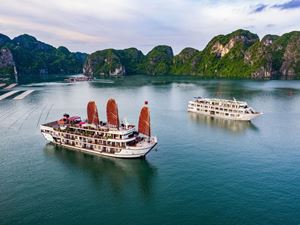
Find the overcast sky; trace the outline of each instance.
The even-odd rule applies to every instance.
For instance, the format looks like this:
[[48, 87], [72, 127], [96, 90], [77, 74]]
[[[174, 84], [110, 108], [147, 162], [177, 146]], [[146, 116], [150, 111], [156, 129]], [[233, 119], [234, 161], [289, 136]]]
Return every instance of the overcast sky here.
[[300, 0], [203, 0], [46, 0], [0, 0], [0, 33], [6, 34], [12, 38], [23, 33], [29, 34], [44, 42], [48, 43], [57, 47], [61, 45], [65, 46], [72, 51], [81, 51], [90, 53], [94, 51], [109, 48], [121, 49], [131, 47], [136, 47], [146, 53], [158, 44], [171, 45], [176, 54], [185, 47], [193, 47], [202, 50], [209, 40], [216, 35], [229, 33], [239, 28], [248, 29], [262, 37], [266, 34], [281, 34], [294, 30], [300, 30]]

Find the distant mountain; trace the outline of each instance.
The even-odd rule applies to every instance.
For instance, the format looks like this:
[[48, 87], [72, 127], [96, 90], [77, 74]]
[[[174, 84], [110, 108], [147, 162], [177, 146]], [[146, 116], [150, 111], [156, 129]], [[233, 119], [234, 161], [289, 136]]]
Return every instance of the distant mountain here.
[[173, 52], [171, 47], [162, 45], [154, 48], [145, 56], [141, 51], [135, 48], [130, 48], [122, 50], [106, 49], [101, 51], [97, 51], [91, 54], [87, 59], [83, 69], [84, 73], [89, 76], [114, 75], [126, 75], [143, 74], [158, 75], [169, 74], [171, 69], [173, 57]]
[[11, 82], [17, 79], [22, 82], [27, 81], [36, 81], [49, 76], [53, 75], [82, 73], [83, 64], [86, 60], [87, 54], [78, 52], [74, 53], [70, 52], [67, 48], [63, 47], [56, 48], [52, 46], [37, 40], [35, 37], [25, 34], [18, 36], [11, 40], [10, 38], [0, 33], [0, 79], [5, 82], [6, 81]]
[[146, 55], [136, 48], [130, 48], [122, 50], [108, 49], [97, 51], [89, 55], [78, 52], [74, 53], [62, 46], [57, 48], [37, 40], [36, 38], [25, 34], [12, 39], [0, 33], [0, 82], [13, 82], [17, 80], [21, 82], [32, 81], [37, 81], [43, 78], [50, 78], [54, 75], [83, 73], [86, 75], [95, 77], [106, 76], [131, 75], [137, 74], [156, 75], [172, 74], [175, 75], [193, 75], [205, 78], [270, 79], [300, 79], [300, 32], [294, 31], [281, 36], [273, 35], [267, 35], [260, 40], [258, 36], [249, 31], [241, 29], [226, 35], [219, 35], [213, 38], [202, 51], [191, 48], [185, 48], [178, 54], [174, 56], [171, 46], [162, 45], [156, 46]]
[[271, 35], [266, 35], [261, 41], [257, 35], [245, 30], [240, 29], [229, 34], [215, 36], [202, 51], [191, 48], [185, 48], [177, 55], [173, 56], [173, 52], [171, 47], [162, 45], [153, 48], [147, 55], [143, 55], [138, 49], [131, 48], [132, 53], [128, 54], [129, 49], [119, 50], [110, 49], [95, 52], [88, 56], [86, 63], [84, 65], [84, 73], [95, 77], [103, 75], [124, 75], [139, 74], [160, 75], [164, 74], [193, 75], [208, 78], [227, 78], [250, 79], [300, 79], [300, 32], [294, 31], [281, 36]]

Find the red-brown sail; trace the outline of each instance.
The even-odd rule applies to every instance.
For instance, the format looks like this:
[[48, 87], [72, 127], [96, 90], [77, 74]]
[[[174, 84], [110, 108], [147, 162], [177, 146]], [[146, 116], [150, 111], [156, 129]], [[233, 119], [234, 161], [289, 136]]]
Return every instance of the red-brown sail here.
[[150, 112], [147, 106], [144, 106], [141, 110], [139, 118], [138, 131], [138, 132], [143, 134], [147, 136], [151, 136], [150, 119]]
[[106, 111], [107, 113], [107, 121], [109, 125], [113, 126], [118, 128], [119, 126], [119, 120], [118, 109], [116, 101], [113, 99], [109, 99], [107, 103], [107, 107]]
[[97, 107], [95, 102], [94, 101], [90, 101], [90, 103], [89, 101], [87, 107], [88, 123], [93, 124], [99, 124], [99, 119]]

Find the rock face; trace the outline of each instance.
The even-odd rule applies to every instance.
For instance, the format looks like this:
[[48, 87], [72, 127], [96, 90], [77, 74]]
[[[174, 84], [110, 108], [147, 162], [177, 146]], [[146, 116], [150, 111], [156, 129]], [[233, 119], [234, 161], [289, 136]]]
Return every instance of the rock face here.
[[291, 32], [285, 34], [281, 36], [269, 35], [265, 36], [262, 40], [254, 45], [248, 50], [245, 58], [245, 62], [250, 65], [250, 75], [252, 79], [295, 79], [300, 77], [300, 36], [300, 32]]
[[84, 65], [83, 72], [84, 74], [89, 76], [106, 75], [124, 75], [125, 73], [125, 69], [116, 50], [112, 49], [106, 49], [108, 50], [98, 51], [90, 55]]
[[0, 51], [0, 68], [7, 67], [14, 67], [15, 65], [15, 64], [12, 53], [11, 52], [9, 49], [4, 47]]
[[217, 37], [215, 41], [215, 42], [211, 48], [211, 53], [215, 53], [217, 58], [221, 58], [223, 57], [233, 49], [236, 47], [241, 47], [242, 49], [241, 50], [250, 46], [260, 39], [258, 37], [257, 35], [245, 30], [238, 30], [226, 36], [222, 35]]
[[247, 50], [254, 44], [260, 40], [257, 35], [245, 30], [238, 30], [227, 35], [221, 35], [217, 36], [210, 41], [204, 50], [200, 53], [200, 61], [197, 67], [197, 74], [204, 76], [212, 77], [239, 78], [247, 78], [247, 70], [249, 69], [246, 63], [244, 63], [244, 59]]
[[[11, 40], [11, 39], [4, 35], [0, 34], [0, 48], [8, 49], [12, 56], [16, 70], [18, 71], [18, 77], [21, 82], [32, 81], [37, 81], [45, 77], [49, 77], [54, 74], [70, 74], [81, 73], [82, 71], [83, 64], [88, 54], [80, 53], [71, 53], [67, 48], [63, 47], [56, 48], [52, 46], [42, 42], [38, 41], [36, 38], [26, 34], [17, 37]], [[15, 71], [10, 69], [10, 74], [13, 75]], [[3, 77], [3, 70], [1, 73]]]
[[271, 35], [266, 35], [261, 41], [257, 35], [245, 30], [241, 29], [226, 35], [219, 35], [213, 38], [202, 51], [191, 48], [185, 48], [179, 54], [174, 56], [172, 48], [165, 45], [160, 45], [155, 47], [146, 55], [136, 48], [130, 48], [122, 50], [108, 49], [94, 52], [90, 55], [78, 52], [73, 53], [63, 46], [57, 48], [39, 41], [34, 37], [25, 34], [12, 39], [0, 33], [0, 79], [9, 79], [9, 83], [15, 81], [14, 75], [18, 72], [18, 78], [22, 81], [37, 81], [44, 77], [51, 77], [51, 74], [70, 74], [79, 73], [83, 71], [85, 75], [97, 77], [106, 75], [111, 76], [118, 76], [138, 74], [159, 75], [167, 74], [190, 75], [200, 76], [208, 78], [227, 78], [250, 79], [300, 79], [300, 32], [294, 31], [281, 36]]
[[290, 39], [288, 43], [285, 48], [283, 56], [283, 61], [279, 71], [282, 76], [283, 79], [293, 79], [300, 75], [300, 32], [294, 32], [289, 39]]
[[201, 53], [199, 51], [193, 48], [186, 48], [182, 50], [178, 55], [174, 56], [173, 61], [173, 65], [171, 70], [171, 74], [176, 74], [181, 75], [179, 74], [195, 75], [195, 72], [200, 61], [199, 53]]
[[241, 29], [226, 35], [219, 35], [213, 38], [202, 51], [191, 48], [185, 48], [179, 54], [174, 56], [171, 47], [163, 45], [158, 46], [152, 49], [145, 57], [141, 51], [134, 48], [122, 50], [105, 50], [96, 52], [90, 55], [84, 66], [85, 75], [121, 75], [140, 74], [159, 75], [166, 74], [195, 75], [210, 78], [227, 78], [250, 79], [296, 79], [300, 78], [300, 32], [291, 32], [281, 36], [273, 35], [266, 35], [261, 41], [257, 35], [245, 30]]
[[108, 49], [92, 53], [87, 59], [84, 65], [83, 70], [84, 74], [90, 76], [117, 76], [131, 74], [137, 74], [142, 72], [141, 68], [144, 57], [143, 53], [135, 48], [128, 48], [130, 49], [120, 50]]
[[1, 82], [5, 82], [9, 83], [14, 81], [16, 73], [15, 62], [13, 58], [11, 51], [7, 48], [4, 47], [0, 49], [0, 84]]
[[130, 48], [122, 50], [106, 49], [107, 50], [98, 51], [93, 53], [88, 57], [83, 69], [85, 75], [94, 76], [107, 76], [124, 75], [145, 74], [152, 75], [167, 74], [170, 72], [173, 61], [173, 52], [171, 47], [162, 45], [153, 48], [145, 57], [141, 51], [135, 48]]
[[173, 51], [171, 47], [169, 46], [163, 45], [159, 45], [161, 46], [157, 46], [154, 48], [147, 54], [143, 64], [143, 67], [146, 74], [154, 75], [169, 74], [173, 63]]
[[128, 75], [133, 74], [133, 75], [137, 74], [141, 74], [143, 73], [142, 66], [143, 61], [145, 57], [141, 51], [135, 48], [127, 48], [129, 49], [119, 50], [118, 53], [119, 54], [122, 64], [123, 64], [126, 71], [126, 73], [124, 74]]

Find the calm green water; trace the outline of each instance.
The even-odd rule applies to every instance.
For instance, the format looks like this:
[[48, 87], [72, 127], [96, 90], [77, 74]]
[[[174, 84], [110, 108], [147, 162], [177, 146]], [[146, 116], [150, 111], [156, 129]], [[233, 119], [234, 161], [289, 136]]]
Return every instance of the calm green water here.
[[[172, 83], [168, 77], [150, 81], [146, 76], [138, 80], [135, 76], [126, 80], [122, 79], [89, 83], [66, 84], [58, 83], [46, 83], [19, 87], [19, 89], [36, 89], [34, 93], [20, 101], [9, 99], [0, 102], [0, 225], [21, 224], [196, 224], [300, 224], [300, 81], [198, 81], [186, 78], [180, 78]], [[102, 119], [104, 118], [106, 100], [113, 96], [118, 102], [120, 116], [137, 124], [139, 110], [145, 99], [150, 102], [153, 133], [159, 137], [158, 151], [151, 152], [145, 160], [124, 160], [95, 157], [69, 151], [46, 144], [39, 131], [38, 124], [56, 119], [66, 112], [85, 116], [86, 104], [89, 100], [96, 100]], [[198, 96], [235, 98], [246, 101], [257, 110], [265, 113], [251, 123], [235, 122], [210, 119], [185, 112], [187, 101], [194, 96]]]

